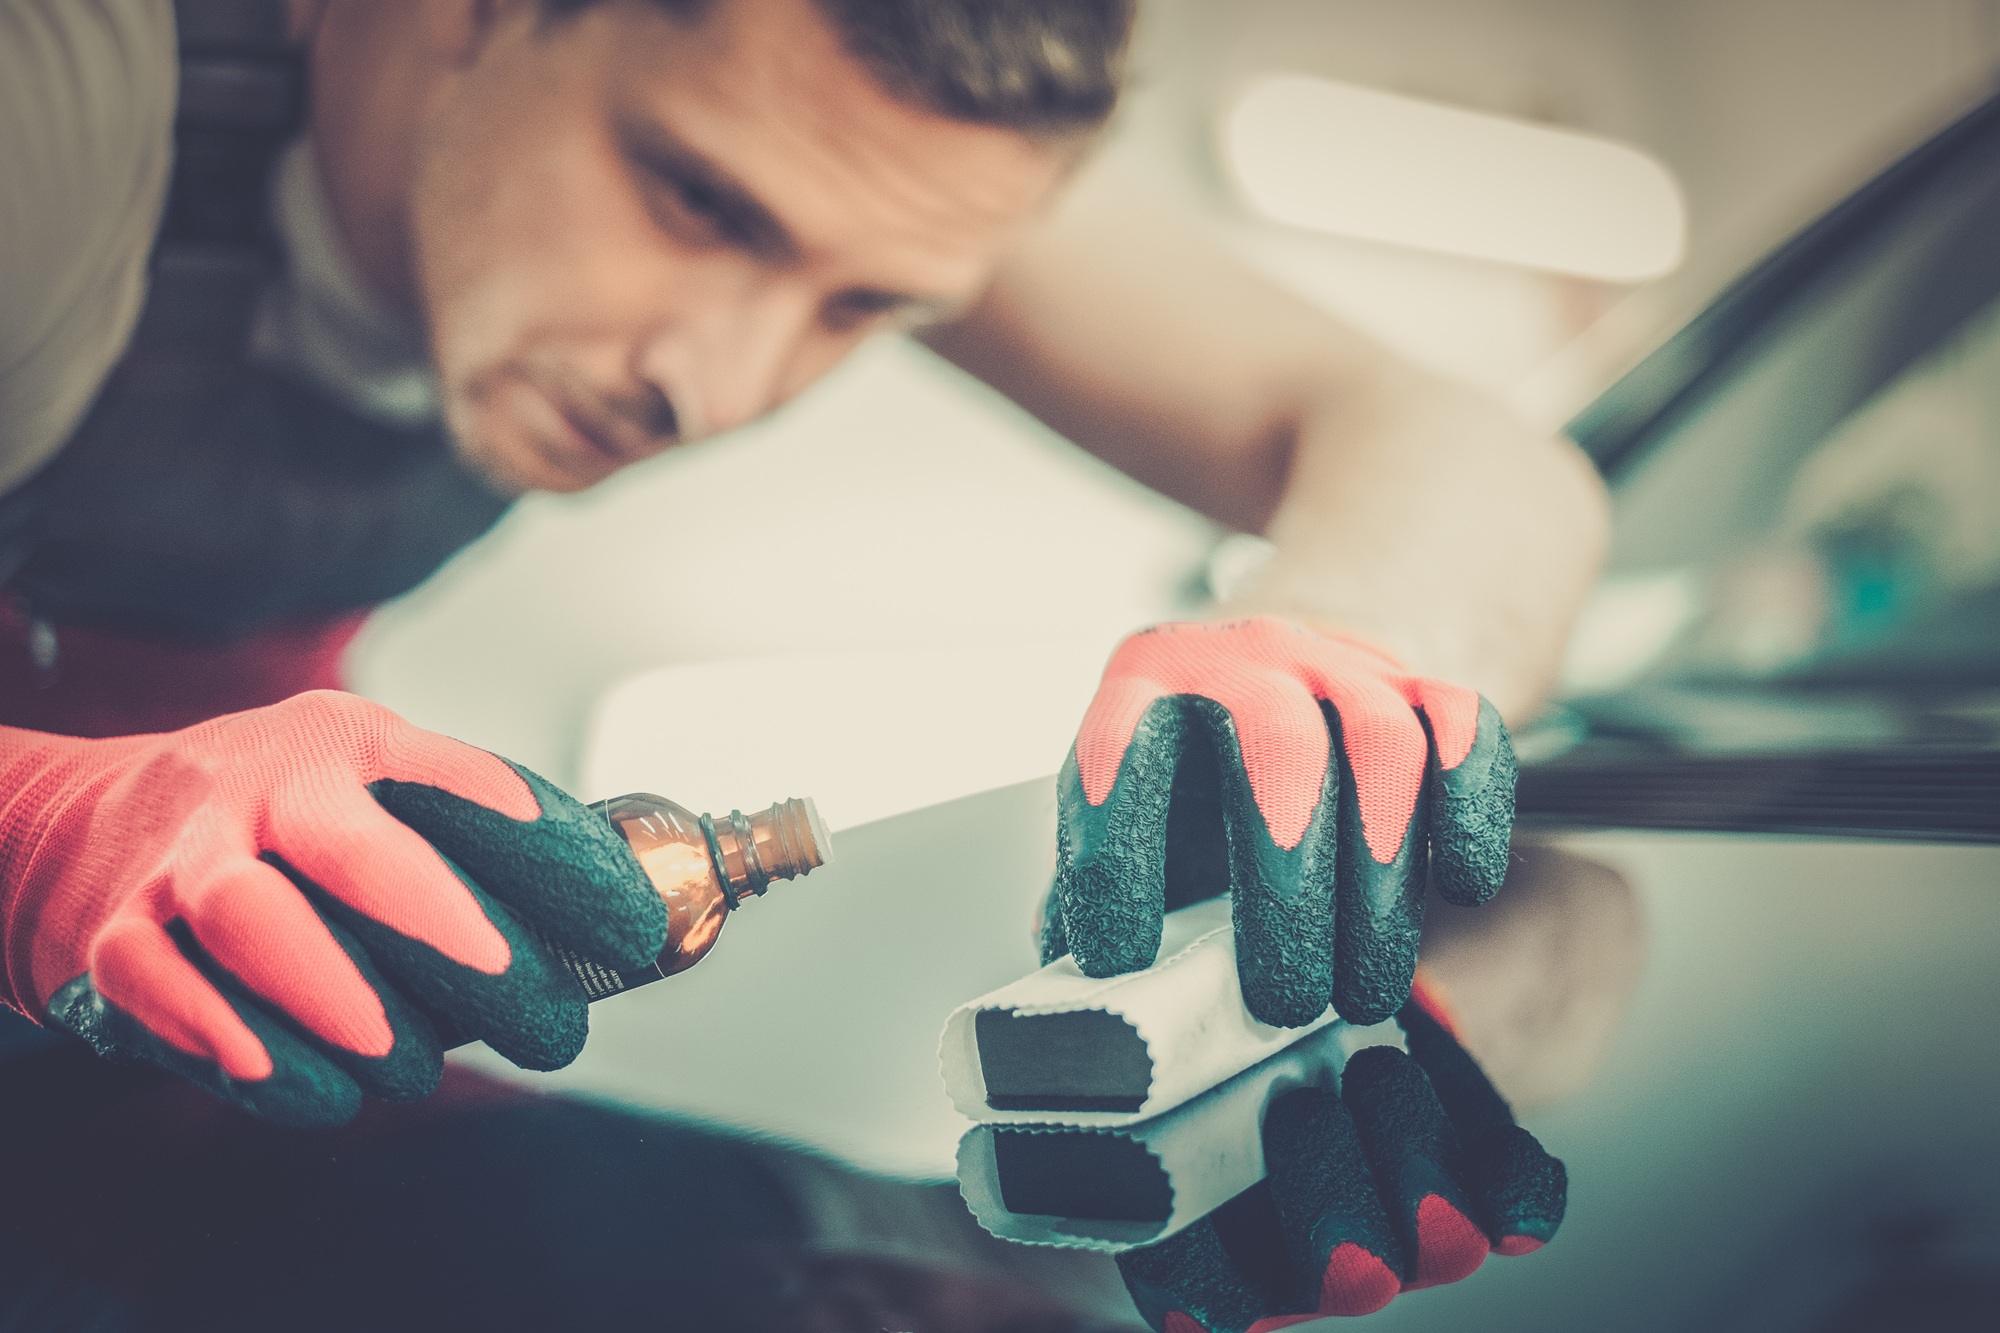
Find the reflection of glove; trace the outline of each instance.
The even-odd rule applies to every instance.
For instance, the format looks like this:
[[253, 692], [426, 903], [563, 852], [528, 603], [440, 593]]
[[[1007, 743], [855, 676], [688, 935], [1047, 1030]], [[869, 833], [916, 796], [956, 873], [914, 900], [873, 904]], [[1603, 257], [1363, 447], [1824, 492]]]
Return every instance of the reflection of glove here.
[[410, 726], [381, 708], [345, 694], [322, 691], [166, 734], [87, 740], [0, 729], [0, 1000], [81, 1035], [103, 1054], [151, 1060], [270, 1118], [301, 1124], [337, 1123], [354, 1114], [361, 1093], [403, 1100], [429, 1092], [441, 1073], [440, 1037], [426, 1010], [530, 1069], [564, 1066], [580, 1051], [588, 1020], [583, 990], [523, 922], [587, 958], [619, 968], [644, 966], [664, 947], [666, 908], [622, 838], [606, 822], [539, 778], [489, 754]]
[[1507, 1105], [1449, 1031], [1422, 984], [1397, 1016], [1407, 1035], [1408, 1055], [1386, 1046], [1362, 1049], [1346, 1065], [1339, 1093], [1313, 1086], [1274, 1098], [1262, 1126], [1267, 1179], [1167, 1241], [1120, 1256], [1120, 1267], [1142, 1315], [1165, 1333], [1258, 1333], [1321, 1316], [1370, 1314], [1404, 1291], [1455, 1282], [1471, 1274], [1491, 1251], [1514, 1257], [1534, 1251], [1552, 1237], [1563, 1217], [1567, 1185], [1565, 1167], [1514, 1121]]
[[1046, 959], [1070, 952], [1086, 975], [1109, 976], [1153, 963], [1166, 911], [1232, 889], [1238, 963], [1250, 1011], [1267, 1023], [1297, 1027], [1319, 1016], [1331, 1001], [1348, 1021], [1364, 1025], [1385, 1020], [1406, 998], [1415, 964], [1426, 872], [1449, 902], [1471, 904], [1486, 901], [1505, 878], [1516, 769], [1506, 731], [1492, 705], [1466, 688], [1404, 674], [1389, 658], [1366, 646], [1262, 617], [1235, 622], [1166, 624], [1128, 638], [1112, 657], [1059, 782], [1059, 865], [1044, 949]]

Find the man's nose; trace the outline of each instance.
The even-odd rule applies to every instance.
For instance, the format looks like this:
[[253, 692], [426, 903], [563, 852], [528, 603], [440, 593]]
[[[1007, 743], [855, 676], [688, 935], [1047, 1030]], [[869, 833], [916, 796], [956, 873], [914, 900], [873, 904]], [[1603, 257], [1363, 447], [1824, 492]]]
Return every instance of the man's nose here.
[[808, 294], [772, 289], [695, 320], [682, 321], [653, 338], [643, 353], [641, 372], [672, 404], [683, 442], [744, 425], [774, 407], [783, 393], [789, 371], [812, 329], [817, 306]]

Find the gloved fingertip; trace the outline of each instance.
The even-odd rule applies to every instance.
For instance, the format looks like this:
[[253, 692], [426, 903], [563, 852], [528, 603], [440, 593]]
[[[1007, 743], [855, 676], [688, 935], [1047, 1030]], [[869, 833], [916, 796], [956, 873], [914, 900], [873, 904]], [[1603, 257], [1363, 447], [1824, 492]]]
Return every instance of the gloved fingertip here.
[[1545, 1241], [1523, 1234], [1505, 1236], [1493, 1246], [1493, 1251], [1505, 1257], [1519, 1257], [1535, 1252], [1544, 1246]]
[[608, 923], [598, 942], [593, 960], [600, 956], [605, 965], [616, 971], [642, 971], [656, 962], [666, 949], [667, 927], [663, 921], [656, 930], [651, 922]]
[[1319, 1314], [1357, 1317], [1373, 1313], [1388, 1305], [1404, 1288], [1391, 1265], [1380, 1256], [1357, 1244], [1347, 1241], [1332, 1251], [1323, 1275]]
[[484, 1033], [481, 1038], [487, 1045], [519, 1068], [537, 1072], [552, 1072], [567, 1067], [581, 1054], [588, 1036], [588, 1006], [580, 1003], [548, 1005], [532, 1025], [517, 1025], [512, 1031]]
[[1313, 1022], [1325, 1013], [1327, 1002], [1324, 988], [1300, 983], [1302, 978], [1260, 970], [1247, 975], [1238, 974], [1245, 1005], [1256, 1020], [1273, 1027], [1298, 1028]]
[[1414, 976], [1415, 960], [1413, 950], [1406, 964], [1400, 959], [1392, 962], [1378, 957], [1342, 968], [1333, 990], [1333, 1003], [1340, 1017], [1352, 1026], [1363, 1027], [1385, 1022], [1403, 1006], [1407, 998], [1409, 979]]
[[1514, 819], [1517, 766], [1504, 726], [1495, 717], [1490, 731], [1482, 725], [1481, 738], [1467, 762], [1454, 770], [1437, 769], [1432, 775], [1430, 883], [1446, 901], [1459, 906], [1478, 906], [1491, 899], [1504, 883], [1509, 865], [1510, 837]]
[[1376, 1044], [1364, 1047], [1354, 1053], [1346, 1062], [1341, 1077], [1341, 1091], [1344, 1099], [1352, 1104], [1361, 1082], [1373, 1082], [1393, 1077], [1398, 1066], [1408, 1058], [1405, 1053], [1392, 1046]]
[[1236, 969], [1245, 1002], [1258, 1020], [1275, 1027], [1299, 1027], [1323, 1016], [1333, 996], [1338, 971], [1334, 895], [1330, 884], [1316, 887], [1309, 876], [1291, 889], [1266, 879], [1237, 884], [1231, 912], [1235, 933]]
[[1414, 1276], [1407, 1289], [1413, 1290], [1458, 1282], [1476, 1271], [1492, 1248], [1487, 1236], [1464, 1212], [1439, 1195], [1429, 1194], [1420, 1201], [1416, 1212], [1417, 1256]]
[[437, 1088], [442, 1079], [443, 1069], [442, 1051], [433, 1040], [425, 1047], [406, 1040], [400, 1040], [396, 1049], [382, 1062], [368, 1067], [369, 1094], [390, 1102], [412, 1102], [427, 1096]]
[[1384, 867], [1344, 852], [1342, 861], [1336, 963], [1332, 996], [1341, 1017], [1358, 1026], [1384, 1021], [1405, 1001], [1415, 972], [1421, 937], [1425, 852], [1415, 836], [1407, 852], [1394, 866]]
[[1108, 977], [1139, 971], [1151, 965], [1158, 954], [1164, 923], [1163, 902], [1157, 894], [1135, 891], [1120, 865], [1087, 864], [1070, 869], [1057, 889], [1062, 901], [1062, 933], [1069, 952], [1085, 976]]
[[1162, 1333], [1210, 1333], [1206, 1328], [1191, 1316], [1180, 1310], [1168, 1312], [1163, 1322]]
[[1351, 1027], [1371, 1027], [1386, 1021], [1394, 1011], [1394, 1007], [1377, 1001], [1367, 1001], [1348, 999], [1339, 1002], [1336, 1006], [1339, 1017]]
[[[1548, 1242], [1559, 1228], [1567, 1208], [1567, 1170], [1561, 1160], [1548, 1153], [1529, 1131], [1519, 1126], [1509, 1126], [1470, 1145], [1467, 1156], [1470, 1181], [1494, 1240], [1494, 1248], [1503, 1253], [1526, 1253]], [[1510, 1251], [1500, 1248], [1510, 1243], [1528, 1246]]]
[[1480, 907], [1491, 901], [1504, 885], [1507, 871], [1507, 830], [1502, 830], [1489, 840], [1493, 849], [1489, 854], [1470, 847], [1448, 848], [1441, 843], [1435, 843], [1429, 882], [1444, 902], [1457, 907]]
[[1144, 970], [1152, 961], [1150, 957], [1140, 957], [1136, 952], [1120, 949], [1098, 949], [1079, 941], [1070, 948], [1070, 955], [1083, 975], [1096, 979], [1106, 979], [1125, 975]]
[[292, 1129], [332, 1129], [346, 1125], [358, 1115], [362, 1100], [359, 1088], [349, 1081], [342, 1085], [316, 1087], [301, 1095], [298, 1089], [281, 1087], [267, 1091], [253, 1084], [232, 1083], [219, 1091], [222, 1096], [262, 1119]]
[[212, 1089], [262, 1118], [294, 1128], [331, 1128], [346, 1124], [359, 1113], [364, 1092], [355, 1079], [303, 1040], [280, 1027], [277, 1021], [246, 1005], [243, 1012], [276, 1057], [271, 1075], [256, 1081], [233, 1079], [217, 1070]]
[[237, 1078], [207, 1060], [177, 1063], [156, 1050], [151, 1059], [263, 1119], [295, 1129], [335, 1128], [351, 1121], [360, 1110], [364, 1093], [355, 1079], [299, 1037], [284, 1029], [277, 1020], [246, 1003], [240, 1011], [274, 1056], [271, 1072], [258, 1079]]

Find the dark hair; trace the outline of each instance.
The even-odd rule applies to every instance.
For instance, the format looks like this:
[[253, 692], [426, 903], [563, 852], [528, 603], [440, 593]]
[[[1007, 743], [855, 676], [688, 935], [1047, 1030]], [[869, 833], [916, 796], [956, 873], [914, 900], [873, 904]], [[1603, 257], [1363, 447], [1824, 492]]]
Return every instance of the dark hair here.
[[[1136, 0], [815, 0], [851, 51], [894, 96], [954, 118], [1043, 136], [1093, 130], [1107, 119], [1118, 99]], [[699, 19], [715, 0], [650, 0], [684, 19]], [[557, 15], [582, 11], [600, 0], [543, 0], [544, 10]]]

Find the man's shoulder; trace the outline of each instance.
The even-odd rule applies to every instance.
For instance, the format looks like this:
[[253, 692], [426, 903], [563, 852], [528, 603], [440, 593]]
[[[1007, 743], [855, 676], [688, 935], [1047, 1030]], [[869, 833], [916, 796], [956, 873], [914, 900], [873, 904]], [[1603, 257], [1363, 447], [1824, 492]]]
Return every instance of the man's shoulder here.
[[[131, 187], [127, 181], [153, 144], [164, 144], [169, 136], [177, 92], [176, 6], [169, 0], [0, 0], [0, 122], [6, 132], [0, 146], [10, 168], [35, 172], [34, 184], [62, 189], [60, 197], [16, 195], [30, 207], [45, 209], [71, 203], [81, 195], [107, 199]], [[19, 205], [8, 213], [9, 227], [21, 225]]]
[[172, 122], [177, 92], [176, 23], [172, 0], [0, 0], [0, 178], [8, 181], [7, 200], [0, 207], [0, 488], [11, 484], [43, 461], [68, 435], [130, 336], [143, 300], [146, 262], [162, 206], [172, 157]]

